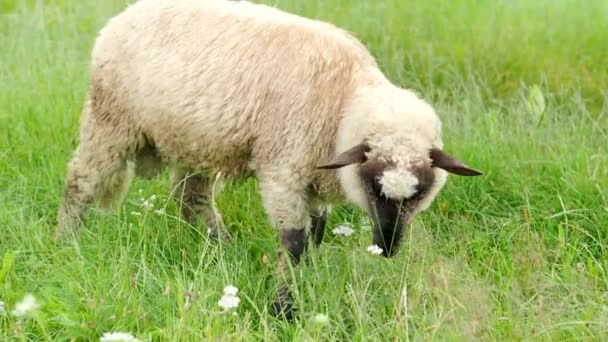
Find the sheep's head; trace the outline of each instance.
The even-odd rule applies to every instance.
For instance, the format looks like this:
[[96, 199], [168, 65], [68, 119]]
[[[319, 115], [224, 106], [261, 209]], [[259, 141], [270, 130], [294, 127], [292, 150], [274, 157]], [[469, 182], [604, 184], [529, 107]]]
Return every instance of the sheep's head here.
[[402, 156], [396, 155], [389, 155], [387, 151], [383, 151], [382, 144], [375, 144], [371, 141], [359, 144], [339, 154], [328, 164], [318, 167], [322, 169], [340, 169], [346, 166], [351, 166], [340, 171], [343, 177], [354, 178], [352, 189], [344, 189], [354, 194], [351, 199], [367, 210], [373, 222], [373, 243], [381, 247], [385, 257], [391, 257], [397, 252], [406, 226], [410, 223], [416, 214], [428, 207], [446, 181], [447, 172], [463, 176], [474, 176], [482, 174], [466, 166], [455, 158], [437, 148], [429, 148], [418, 154], [414, 153], [410, 150]]

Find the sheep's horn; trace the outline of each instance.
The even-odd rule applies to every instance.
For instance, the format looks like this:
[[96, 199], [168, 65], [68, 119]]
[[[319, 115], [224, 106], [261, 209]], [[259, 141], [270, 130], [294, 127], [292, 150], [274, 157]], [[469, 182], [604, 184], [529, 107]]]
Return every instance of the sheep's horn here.
[[356, 163], [361, 163], [365, 162], [367, 158], [365, 155], [365, 153], [370, 151], [370, 148], [365, 144], [359, 144], [335, 156], [333, 160], [327, 164], [321, 165], [316, 168], [323, 169], [335, 169], [339, 168]]
[[466, 166], [460, 161], [449, 155], [443, 151], [435, 148], [430, 150], [430, 157], [432, 161], [432, 166], [440, 168], [451, 173], [463, 176], [477, 176], [483, 174], [476, 170], [470, 168]]

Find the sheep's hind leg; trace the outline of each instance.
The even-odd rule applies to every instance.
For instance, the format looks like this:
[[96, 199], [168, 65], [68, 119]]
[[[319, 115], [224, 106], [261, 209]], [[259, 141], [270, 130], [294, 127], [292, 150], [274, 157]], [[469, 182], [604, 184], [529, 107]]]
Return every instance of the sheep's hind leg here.
[[[124, 137], [116, 137], [104, 136], [102, 131], [97, 131], [91, 136], [87, 137], [81, 142], [68, 166], [68, 170], [63, 198], [58, 213], [58, 223], [55, 238], [59, 240], [64, 239], [65, 235], [74, 233], [75, 229], [79, 227], [86, 212], [95, 200], [99, 200], [102, 207], [107, 207], [114, 201], [122, 199], [127, 191], [132, 174], [127, 163], [127, 148]], [[88, 130], [92, 132], [96, 130]]]
[[188, 223], [195, 226], [199, 224], [201, 217], [208, 229], [209, 237], [227, 239], [231, 236], [224, 227], [221, 215], [214, 209], [213, 202], [213, 195], [217, 192], [221, 191], [222, 185], [219, 181], [217, 182], [206, 174], [190, 172], [188, 170], [179, 168], [174, 170], [172, 177], [172, 190], [173, 196], [181, 208], [182, 215]]
[[146, 179], [151, 179], [158, 175], [161, 171], [163, 166], [163, 162], [161, 157], [156, 149], [152, 144], [148, 142], [136, 153], [135, 158], [135, 166], [134, 171], [137, 176]]

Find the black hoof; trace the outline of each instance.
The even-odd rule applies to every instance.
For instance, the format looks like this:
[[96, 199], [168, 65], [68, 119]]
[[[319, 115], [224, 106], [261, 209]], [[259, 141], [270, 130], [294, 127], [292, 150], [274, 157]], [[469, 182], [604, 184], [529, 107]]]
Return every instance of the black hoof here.
[[292, 303], [288, 302], [288, 303], [278, 301], [274, 303], [274, 316], [279, 319], [292, 322], [293, 320], [294, 322], [295, 314], [295, 308], [294, 308]]
[[274, 304], [274, 315], [276, 318], [288, 321], [294, 321], [296, 309], [294, 308], [293, 301], [291, 294], [283, 289], [283, 290], [276, 302]]
[[233, 238], [232, 237], [226, 228], [221, 226], [214, 226], [210, 228], [209, 228], [207, 232], [209, 237], [212, 241], [221, 241], [226, 243], [231, 242], [232, 242]]

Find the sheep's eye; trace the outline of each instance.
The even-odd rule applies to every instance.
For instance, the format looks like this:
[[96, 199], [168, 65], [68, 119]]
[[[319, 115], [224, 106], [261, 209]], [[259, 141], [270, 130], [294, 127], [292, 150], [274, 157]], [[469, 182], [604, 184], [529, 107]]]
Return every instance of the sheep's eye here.
[[372, 189], [372, 190], [376, 196], [381, 196], [382, 194], [382, 186], [378, 179], [374, 178], [374, 179], [371, 185]]
[[411, 196], [407, 199], [410, 200], [416, 200], [423, 196], [426, 191], [426, 188], [423, 188], [419, 186], [416, 187], [416, 192]]

